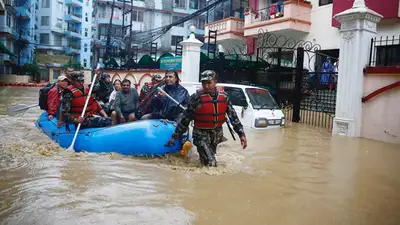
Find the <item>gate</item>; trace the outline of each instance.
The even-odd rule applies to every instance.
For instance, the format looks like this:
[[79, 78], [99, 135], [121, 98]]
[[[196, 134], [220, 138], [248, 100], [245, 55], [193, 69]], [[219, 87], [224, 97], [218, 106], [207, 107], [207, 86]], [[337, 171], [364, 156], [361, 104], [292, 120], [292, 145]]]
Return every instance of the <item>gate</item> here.
[[289, 121], [317, 126], [332, 129], [336, 103], [336, 95], [337, 73], [334, 67], [334, 63], [337, 58], [321, 53], [321, 46], [307, 41], [296, 41], [293, 39], [264, 32], [260, 29], [257, 41], [257, 48], [256, 55], [248, 54], [246, 46], [237, 46], [224, 52], [217, 52], [216, 39], [217, 41], [217, 31], [210, 31], [209, 33], [207, 54], [201, 53], [201, 71], [208, 69], [212, 69], [216, 71], [220, 82], [241, 84], [258, 86], [268, 89], [277, 102], [281, 107], [285, 114], [285, 118]]
[[334, 64], [338, 59], [320, 52], [322, 46], [306, 41], [296, 41], [290, 38], [260, 31], [258, 36], [257, 55], [257, 61], [265, 61], [269, 65], [269, 69], [257, 75], [264, 76], [267, 83], [275, 88], [275, 98], [278, 104], [280, 104], [285, 114], [286, 119], [293, 122], [302, 123], [332, 129], [333, 125], [333, 119], [335, 114], [337, 74]]

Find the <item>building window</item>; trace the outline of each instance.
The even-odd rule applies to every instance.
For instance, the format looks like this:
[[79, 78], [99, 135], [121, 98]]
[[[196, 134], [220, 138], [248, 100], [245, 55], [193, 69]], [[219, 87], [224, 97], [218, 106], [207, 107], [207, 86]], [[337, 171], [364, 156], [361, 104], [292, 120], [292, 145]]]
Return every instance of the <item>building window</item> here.
[[186, 6], [186, 0], [174, 0], [174, 7], [177, 8], [184, 8], [185, 10]]
[[143, 22], [143, 12], [141, 11], [132, 11], [132, 21], [141, 22]]
[[[172, 23], [174, 23], [184, 18], [185, 17], [177, 16], [173, 16], [172, 19]], [[178, 27], [184, 27], [184, 23], [180, 23], [182, 24], [175, 25]]]
[[171, 38], [171, 46], [176, 46], [176, 43], [182, 41], [183, 41], [183, 36], [178, 36], [172, 35]]
[[50, 0], [42, 0], [42, 8], [50, 8]]
[[399, 64], [400, 62], [400, 45], [388, 45], [386, 46], [377, 46], [376, 49], [376, 65], [374, 66], [395, 66]]
[[205, 18], [200, 18], [202, 17], [198, 18], [192, 20], [193, 26], [194, 26], [198, 29], [199, 29], [203, 30], [205, 27]]
[[190, 9], [201, 9], [205, 7], [206, 5], [206, 0], [190, 0], [189, 5]]
[[49, 26], [49, 16], [42, 16], [41, 19], [41, 25], [44, 26]]
[[6, 23], [8, 27], [11, 27], [11, 17], [7, 11], [7, 14]]
[[54, 43], [53, 44], [57, 46], [62, 46], [62, 36], [56, 35], [54, 35]]
[[333, 0], [319, 0], [319, 6], [323, 6], [326, 5], [334, 3], [333, 2]]
[[49, 44], [49, 34], [40, 34], [40, 44]]
[[57, 20], [56, 27], [60, 29], [62, 29], [62, 26], [63, 20], [58, 18]]

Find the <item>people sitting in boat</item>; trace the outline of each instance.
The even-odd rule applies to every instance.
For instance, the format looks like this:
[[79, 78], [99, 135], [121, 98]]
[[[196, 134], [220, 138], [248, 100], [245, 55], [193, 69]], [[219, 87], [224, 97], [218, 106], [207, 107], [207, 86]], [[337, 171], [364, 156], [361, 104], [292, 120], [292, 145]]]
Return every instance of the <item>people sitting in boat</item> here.
[[91, 96], [88, 103], [86, 110], [83, 117], [81, 117], [89, 90], [89, 88], [84, 88], [84, 76], [82, 72], [74, 72], [71, 77], [72, 84], [64, 91], [62, 99], [62, 118], [67, 124], [67, 129], [69, 129], [68, 124], [73, 123], [76, 125], [80, 123], [82, 128], [99, 127], [105, 127], [110, 126], [112, 122], [105, 112], [99, 104], [96, 99]]
[[48, 120], [52, 120], [55, 116], [57, 119], [60, 113], [60, 105], [63, 91], [68, 88], [69, 82], [68, 77], [67, 79], [66, 75], [62, 74], [57, 78], [58, 82], [54, 87], [49, 90], [47, 98], [47, 106]]
[[[166, 119], [172, 121], [178, 122], [182, 116], [183, 109], [177, 104], [162, 92], [158, 92], [154, 99], [153, 99], [151, 104], [153, 108], [153, 112], [143, 116], [142, 119]], [[165, 92], [178, 102], [181, 105], [185, 107], [189, 104], [189, 98], [190, 97], [188, 91], [184, 87], [179, 84], [179, 75], [175, 70], [171, 69], [166, 71], [164, 79], [165, 79], [165, 84], [162, 88]]]
[[109, 98], [114, 89], [114, 87], [111, 81], [111, 77], [109, 74], [105, 73], [104, 72], [98, 81], [99, 83], [99, 88], [96, 93], [96, 96], [98, 100], [103, 102], [104, 104], [109, 102]]
[[122, 90], [116, 94], [115, 105], [115, 111], [112, 112], [111, 116], [112, 120], [112, 124], [115, 125], [117, 124], [119, 119], [119, 123], [131, 122], [136, 120], [135, 113], [137, 112], [137, 108], [139, 103], [139, 97], [136, 89], [135, 88], [131, 88], [131, 81], [125, 78], [122, 82]]
[[64, 72], [68, 79], [69, 80], [71, 80], [71, 77], [74, 72], [74, 69], [72, 67], [68, 67]]
[[112, 113], [112, 111], [115, 111], [115, 101], [116, 95], [120, 90], [121, 92], [122, 87], [121, 84], [121, 80], [117, 79], [113, 82], [114, 89], [112, 93], [110, 95], [108, 105], [110, 113]]
[[151, 113], [153, 110], [152, 104], [151, 104], [153, 99], [156, 95], [158, 91], [157, 92], [157, 87], [164, 85], [164, 81], [162, 76], [159, 74], [154, 74], [153, 76], [152, 74], [152, 78], [151, 82], [146, 82], [144, 85], [141, 89], [140, 96], [139, 95], [140, 103], [137, 112], [136, 116], [139, 120], [143, 115]]

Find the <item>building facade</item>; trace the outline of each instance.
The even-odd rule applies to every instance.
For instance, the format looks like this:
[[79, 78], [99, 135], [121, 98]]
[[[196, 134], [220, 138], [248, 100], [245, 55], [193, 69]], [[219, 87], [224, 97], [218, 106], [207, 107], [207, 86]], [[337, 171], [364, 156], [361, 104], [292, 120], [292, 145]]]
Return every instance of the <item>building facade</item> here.
[[[37, 42], [36, 51], [39, 64], [43, 64], [47, 67], [61, 67], [69, 62], [80, 65], [85, 68], [90, 68], [90, 57], [92, 14], [92, 0], [41, 0], [39, 8], [39, 18], [40, 22], [38, 28], [35, 33]], [[58, 74], [53, 75], [58, 77]]]
[[[110, 54], [117, 62], [120, 65], [126, 63], [121, 61], [120, 56], [121, 49], [125, 49], [129, 55], [129, 49], [139, 48], [137, 53], [134, 57], [135, 61], [139, 60], [142, 55], [149, 54], [152, 46], [157, 48], [157, 53], [154, 59], [167, 52], [174, 54], [176, 43], [186, 38], [189, 34], [189, 27], [193, 25], [197, 27], [196, 33], [199, 39], [204, 40], [205, 15], [194, 18], [184, 23], [174, 26], [165, 33], [161, 33], [160, 38], [149, 42], [153, 35], [149, 35], [153, 29], [157, 29], [178, 21], [189, 15], [199, 9], [203, 8], [206, 4], [206, 0], [142, 0], [126, 1], [125, 4], [116, 0], [113, 8], [113, 0], [96, 0], [94, 7], [93, 21], [92, 25], [93, 37], [93, 49], [92, 65], [95, 65], [103, 57], [106, 50], [107, 38], [107, 34], [109, 30], [110, 20], [112, 13], [112, 21], [110, 41], [111, 49]], [[144, 35], [136, 35], [141, 31]]]
[[[210, 30], [217, 31], [217, 44], [222, 45], [226, 49], [231, 49], [238, 45], [246, 45], [247, 54], [257, 55], [257, 47], [260, 41], [259, 36], [259, 32], [268, 32], [276, 36], [297, 41], [304, 41], [322, 46], [320, 52], [335, 58], [339, 58], [339, 53], [340, 37], [339, 28], [340, 24], [333, 18], [333, 16], [351, 7], [354, 1], [342, 0], [296, 0], [290, 0], [286, 1], [280, 0], [229, 0], [208, 12], [208, 19], [205, 30], [205, 38], [208, 38]], [[367, 7], [379, 13], [384, 16], [382, 22], [378, 24], [378, 31], [377, 38], [385, 37], [399, 36], [400, 32], [400, 13], [398, 0], [385, 0], [379, 1], [369, 0], [365, 0]], [[285, 57], [290, 61], [294, 55], [288, 52]], [[215, 1], [211, 0], [208, 3]]]
[[31, 63], [33, 59], [33, 53], [35, 46], [35, 25], [37, 28], [38, 18], [38, 0], [6, 0], [3, 1], [4, 7], [2, 12], [0, 15], [0, 39], [3, 51], [0, 54], [0, 73], [3, 74], [19, 73], [18, 67], [19, 68], [28, 63]]

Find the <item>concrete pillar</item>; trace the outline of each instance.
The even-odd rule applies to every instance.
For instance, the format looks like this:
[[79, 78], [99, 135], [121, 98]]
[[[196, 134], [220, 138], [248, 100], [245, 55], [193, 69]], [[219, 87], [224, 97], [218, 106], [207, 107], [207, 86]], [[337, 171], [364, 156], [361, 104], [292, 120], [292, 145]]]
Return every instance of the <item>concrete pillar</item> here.
[[179, 43], [183, 46], [182, 53], [182, 70], [180, 79], [185, 82], [199, 82], [200, 66], [200, 59], [201, 47], [203, 43], [195, 38], [195, 34], [194, 33], [196, 29], [196, 27], [192, 26], [190, 27], [191, 33], [189, 37], [189, 38]]
[[334, 16], [341, 24], [340, 32], [341, 36], [340, 45], [338, 84], [337, 90], [336, 109], [332, 133], [335, 135], [353, 137], [360, 137], [361, 133], [362, 109], [362, 100], [364, 82], [363, 77], [363, 70], [368, 63], [369, 57], [370, 39], [376, 35], [377, 25], [382, 17], [381, 15], [367, 8], [365, 4], [364, 0], [355, 0], [353, 7]]

